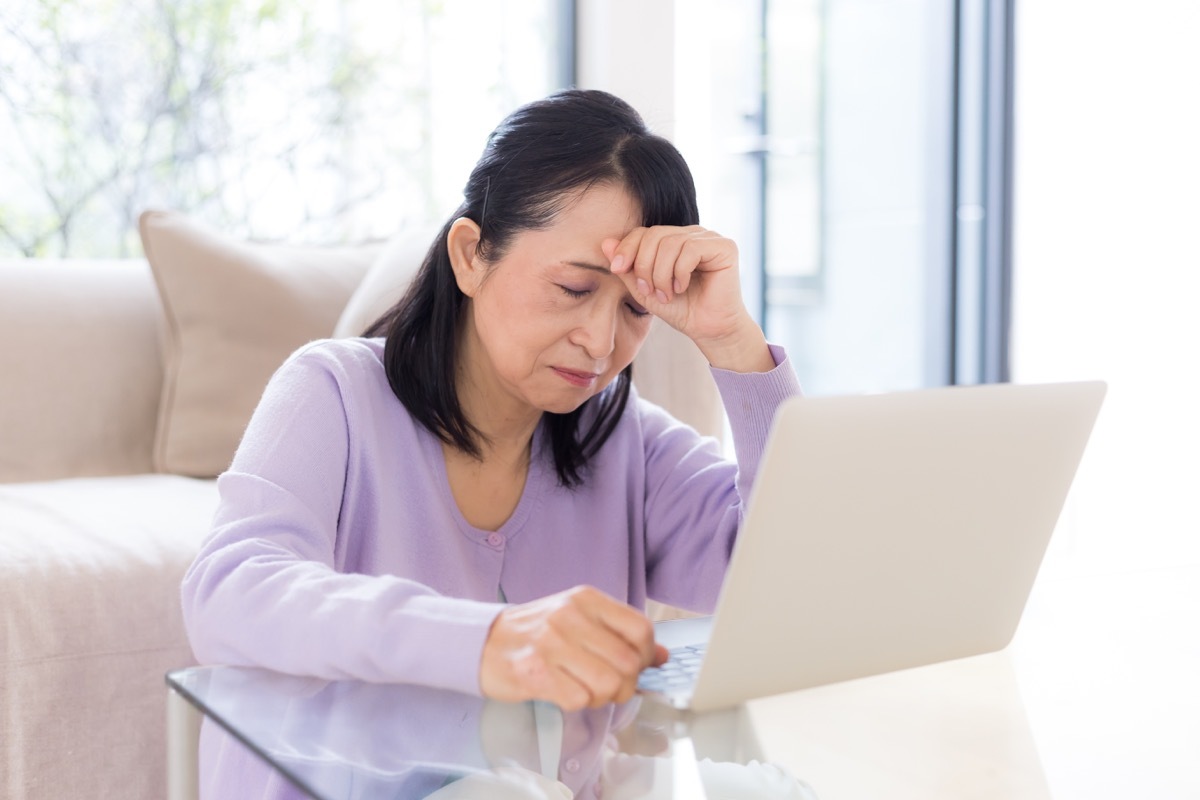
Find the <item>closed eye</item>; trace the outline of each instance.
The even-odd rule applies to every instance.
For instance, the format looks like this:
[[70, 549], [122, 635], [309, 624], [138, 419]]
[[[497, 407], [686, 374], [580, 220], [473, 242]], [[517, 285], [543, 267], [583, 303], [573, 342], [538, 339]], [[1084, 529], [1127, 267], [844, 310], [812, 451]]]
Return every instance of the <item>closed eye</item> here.
[[[575, 299], [583, 298], [592, 292], [592, 289], [576, 289], [563, 285], [558, 286], [568, 297]], [[626, 307], [635, 317], [644, 317], [648, 316], [650, 312], [633, 302], [627, 302]]]

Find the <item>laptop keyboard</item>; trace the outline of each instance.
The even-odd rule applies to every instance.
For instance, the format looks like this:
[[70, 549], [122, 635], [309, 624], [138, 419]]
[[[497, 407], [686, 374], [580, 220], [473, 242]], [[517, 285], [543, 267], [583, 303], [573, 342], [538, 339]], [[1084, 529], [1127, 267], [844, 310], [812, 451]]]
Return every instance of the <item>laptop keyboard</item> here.
[[685, 689], [693, 684], [698, 674], [705, 650], [706, 644], [697, 644], [669, 650], [669, 660], [660, 667], [650, 667], [642, 671], [639, 678], [638, 689], [645, 691], [668, 693]]

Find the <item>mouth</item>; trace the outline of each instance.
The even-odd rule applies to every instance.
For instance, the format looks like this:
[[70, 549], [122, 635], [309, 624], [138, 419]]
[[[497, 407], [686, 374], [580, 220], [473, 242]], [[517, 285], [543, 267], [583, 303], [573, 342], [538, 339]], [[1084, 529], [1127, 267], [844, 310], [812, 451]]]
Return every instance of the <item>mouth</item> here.
[[577, 387], [588, 387], [594, 384], [599, 376], [597, 373], [579, 371], [558, 367], [552, 367], [553, 371], [570, 384]]

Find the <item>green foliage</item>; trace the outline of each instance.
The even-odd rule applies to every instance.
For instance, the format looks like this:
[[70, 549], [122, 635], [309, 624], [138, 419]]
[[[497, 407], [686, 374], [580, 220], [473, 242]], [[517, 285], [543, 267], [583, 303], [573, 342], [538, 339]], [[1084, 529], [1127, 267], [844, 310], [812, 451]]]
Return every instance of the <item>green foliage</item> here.
[[[412, 61], [411, 53], [429, 53], [425, 35], [444, 4], [413, 0], [140, 0], [5, 0], [0, 9], [0, 256], [137, 256], [136, 217], [147, 207], [168, 207], [189, 211], [232, 233], [256, 237], [334, 241], [390, 233], [403, 217], [425, 216], [430, 210], [429, 70]], [[379, 34], [370, 24], [381, 7], [401, 21]], [[399, 202], [396, 187], [417, 187]]]

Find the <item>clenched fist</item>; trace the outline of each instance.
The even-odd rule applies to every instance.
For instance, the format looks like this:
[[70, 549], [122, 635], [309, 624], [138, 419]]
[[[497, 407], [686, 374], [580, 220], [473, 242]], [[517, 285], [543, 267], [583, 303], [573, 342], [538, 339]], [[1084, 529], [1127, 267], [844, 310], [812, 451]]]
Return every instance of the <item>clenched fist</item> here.
[[592, 587], [580, 586], [545, 598], [507, 608], [494, 621], [483, 649], [480, 683], [485, 697], [514, 703], [534, 699], [550, 701], [567, 711], [628, 701], [635, 694], [639, 672], [646, 667], [660, 665], [668, 659], [666, 649], [654, 642], [652, 623], [640, 612]]

